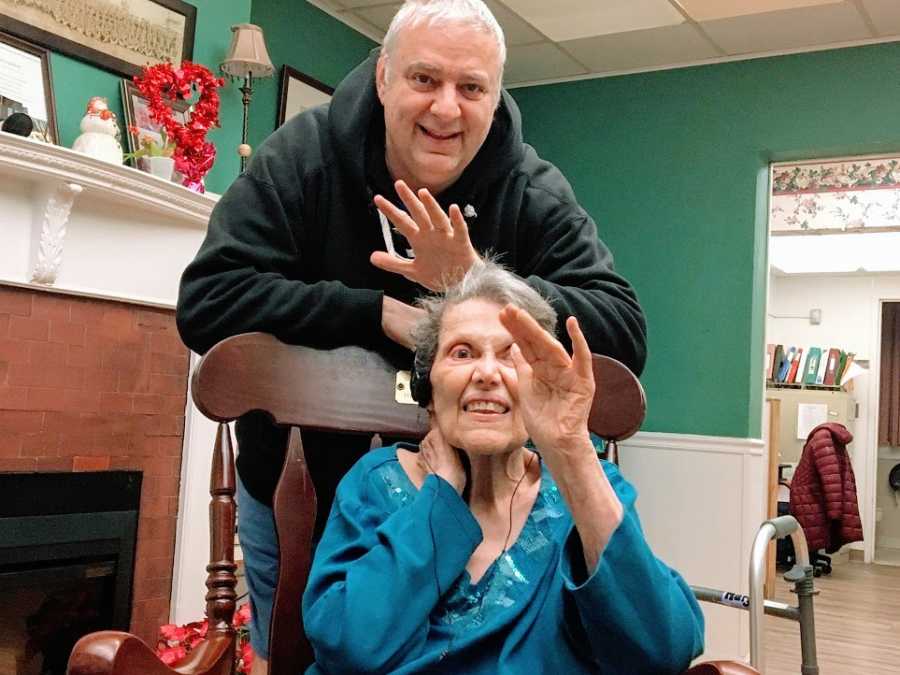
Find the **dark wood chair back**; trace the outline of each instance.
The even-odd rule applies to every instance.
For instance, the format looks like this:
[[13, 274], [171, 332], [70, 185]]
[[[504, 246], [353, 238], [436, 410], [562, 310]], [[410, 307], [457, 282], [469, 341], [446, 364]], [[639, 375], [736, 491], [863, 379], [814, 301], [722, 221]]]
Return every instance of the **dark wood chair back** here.
[[[312, 652], [303, 634], [299, 608], [309, 571], [313, 529], [316, 515], [316, 496], [307, 467], [302, 440], [302, 429], [364, 433], [393, 437], [421, 438], [428, 430], [427, 412], [417, 405], [396, 402], [396, 370], [377, 354], [353, 346], [325, 351], [305, 347], [284, 345], [269, 335], [255, 333], [230, 338], [215, 346], [201, 361], [192, 377], [192, 394], [196, 405], [207, 417], [224, 424], [252, 410], [266, 411], [276, 423], [291, 427], [285, 462], [274, 499], [275, 518], [279, 541], [279, 577], [270, 629], [270, 674], [295, 674], [313, 662]], [[628, 437], [639, 428], [645, 413], [645, 398], [639, 382], [622, 364], [610, 358], [595, 356], [593, 367], [598, 386], [589, 421], [589, 428], [601, 438], [614, 442]], [[212, 562], [210, 573], [224, 571], [228, 564]], [[228, 435], [225, 426], [219, 436]], [[217, 448], [216, 455], [228, 455]]]

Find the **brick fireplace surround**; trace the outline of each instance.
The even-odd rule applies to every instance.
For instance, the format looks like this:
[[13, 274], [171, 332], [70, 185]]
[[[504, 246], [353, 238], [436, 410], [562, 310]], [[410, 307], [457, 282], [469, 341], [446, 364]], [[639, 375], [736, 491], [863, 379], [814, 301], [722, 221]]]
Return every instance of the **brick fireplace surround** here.
[[189, 353], [176, 334], [174, 311], [0, 285], [0, 471], [70, 471], [135, 470], [143, 472], [134, 580], [131, 631], [153, 645], [158, 627], [169, 620], [185, 414]]

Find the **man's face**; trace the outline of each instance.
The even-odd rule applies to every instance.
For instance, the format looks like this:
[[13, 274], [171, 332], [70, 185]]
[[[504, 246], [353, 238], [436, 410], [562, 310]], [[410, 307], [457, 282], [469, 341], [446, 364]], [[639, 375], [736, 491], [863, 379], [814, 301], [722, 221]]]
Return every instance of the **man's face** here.
[[492, 37], [482, 31], [451, 23], [433, 27], [426, 24], [409, 27], [399, 34], [392, 55], [379, 58], [376, 74], [377, 91], [385, 112], [387, 166], [394, 179], [404, 179], [414, 190], [424, 187], [436, 195], [454, 183], [475, 156], [488, 134], [499, 95], [500, 67], [498, 49]]

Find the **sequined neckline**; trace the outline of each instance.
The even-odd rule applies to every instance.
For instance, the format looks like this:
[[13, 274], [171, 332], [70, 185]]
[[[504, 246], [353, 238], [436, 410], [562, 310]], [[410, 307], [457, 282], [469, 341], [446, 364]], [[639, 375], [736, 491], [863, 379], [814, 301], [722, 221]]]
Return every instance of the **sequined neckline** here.
[[[556, 486], [543, 460], [540, 465], [541, 472], [539, 489], [525, 522], [514, 543], [496, 558], [475, 583], [471, 583], [471, 575], [465, 569], [455, 585], [457, 588], [475, 591], [486, 586], [503, 559], [509, 557], [512, 564], [511, 554], [521, 551], [527, 556], [551, 542], [548, 517], [554, 519], [565, 513], [560, 504], [561, 499]], [[401, 448], [414, 451], [416, 447], [403, 443], [397, 443], [394, 447], [394, 460], [383, 467], [382, 476], [392, 500], [399, 506], [408, 503], [419, 491], [399, 461], [397, 450]]]

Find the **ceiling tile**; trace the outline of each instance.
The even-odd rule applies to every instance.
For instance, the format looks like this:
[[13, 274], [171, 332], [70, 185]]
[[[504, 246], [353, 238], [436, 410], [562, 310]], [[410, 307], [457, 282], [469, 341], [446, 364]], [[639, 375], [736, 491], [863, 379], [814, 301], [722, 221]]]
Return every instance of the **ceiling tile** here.
[[840, 4], [844, 0], [679, 0], [680, 6], [696, 21], [705, 21], [778, 11], [819, 5]]
[[551, 2], [544, 0], [505, 0], [508, 7], [519, 14], [552, 40], [559, 41], [679, 24], [685, 20], [668, 0], [605, 0], [601, 3], [596, 0], [558, 0]]
[[863, 7], [865, 8], [872, 20], [876, 29], [881, 36], [900, 34], [900, 2], [897, 0], [862, 0]]
[[347, 8], [352, 8], [369, 7], [386, 4], [386, 0], [337, 0]]
[[704, 22], [700, 24], [709, 37], [730, 55], [765, 52], [865, 39], [874, 37], [867, 28], [860, 13], [852, 6], [842, 4], [808, 8], [804, 8]]
[[345, 8], [347, 0], [316, 0], [313, 4], [321, 9], [325, 9], [340, 10]]
[[673, 26], [594, 37], [560, 43], [563, 48], [595, 73], [613, 72], [693, 62], [721, 56], [699, 33], [691, 24], [683, 24], [679, 26]]
[[382, 33], [386, 32], [392, 19], [403, 3], [395, 3], [397, 4], [383, 5], [375, 7], [357, 9], [354, 13], [380, 29]]
[[506, 40], [508, 46], [544, 41], [545, 37], [521, 17], [497, 0], [484, 0], [503, 29]]
[[588, 72], [583, 66], [574, 60], [552, 43], [545, 42], [540, 44], [532, 44], [525, 47], [521, 46], [511, 46], [508, 51], [508, 58], [504, 73], [504, 84], [509, 84], [582, 75]]

